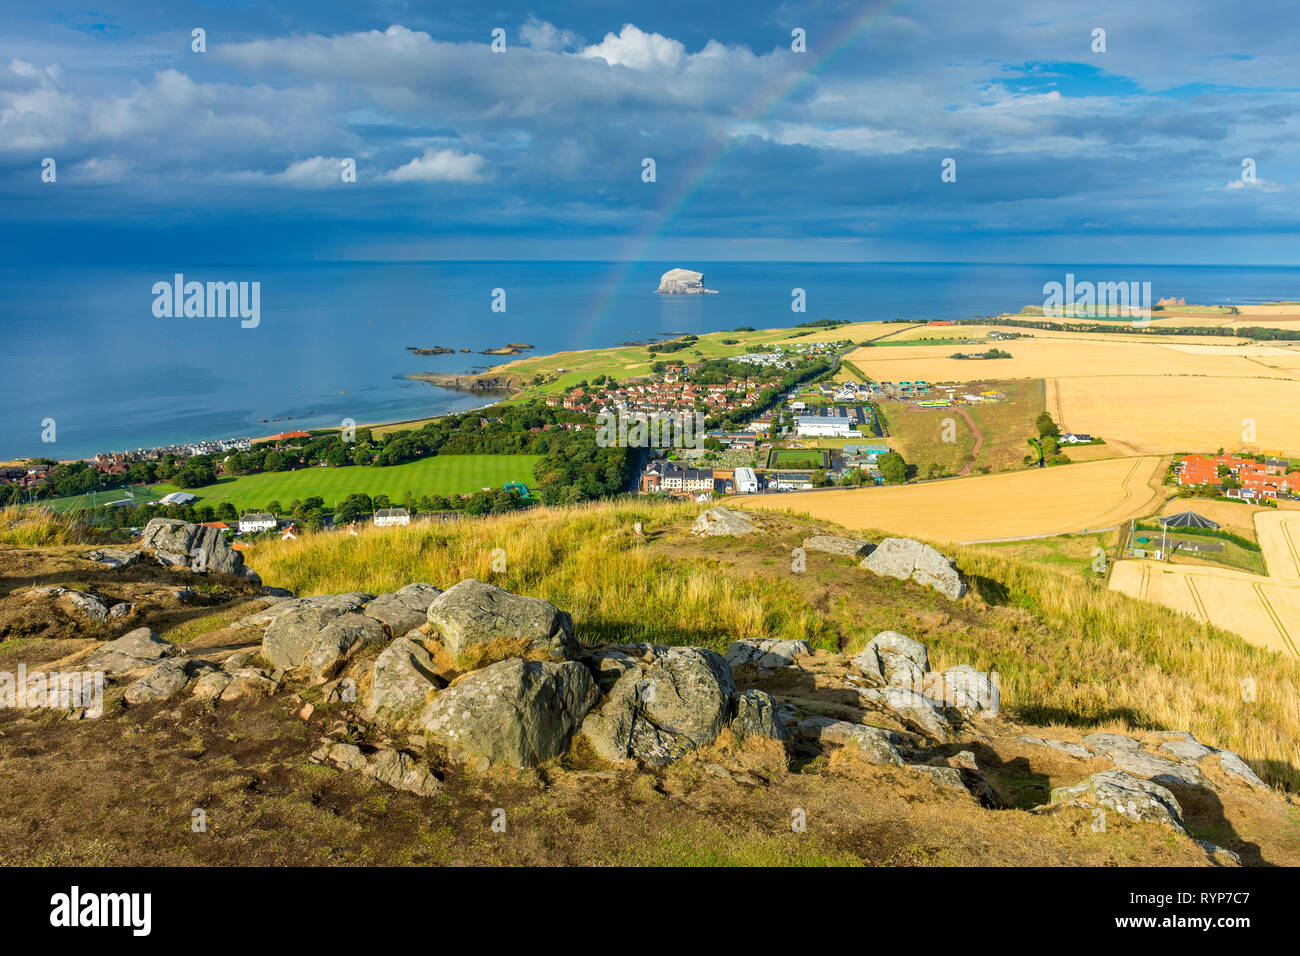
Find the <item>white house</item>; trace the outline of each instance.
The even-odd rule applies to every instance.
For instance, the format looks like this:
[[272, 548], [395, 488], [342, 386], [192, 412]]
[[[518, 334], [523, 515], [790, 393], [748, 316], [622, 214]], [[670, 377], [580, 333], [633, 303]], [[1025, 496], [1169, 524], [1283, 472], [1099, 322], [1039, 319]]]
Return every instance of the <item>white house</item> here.
[[736, 492], [743, 494], [750, 494], [757, 493], [759, 489], [757, 475], [753, 468], [741, 466], [735, 469], [733, 482]]
[[243, 533], [250, 533], [273, 530], [277, 527], [278, 523], [276, 516], [265, 512], [253, 512], [241, 516], [238, 522], [238, 532]]
[[409, 525], [410, 521], [410, 515], [408, 510], [404, 508], [384, 508], [376, 510], [373, 523], [377, 526], [386, 526]]

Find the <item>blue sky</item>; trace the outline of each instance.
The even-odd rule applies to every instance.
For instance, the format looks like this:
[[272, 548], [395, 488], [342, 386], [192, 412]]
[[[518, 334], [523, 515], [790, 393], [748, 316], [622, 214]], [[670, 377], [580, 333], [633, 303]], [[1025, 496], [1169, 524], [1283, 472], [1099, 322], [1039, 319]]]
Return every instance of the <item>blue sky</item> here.
[[[1188, 0], [1106, 4], [1033, 0], [934, 2], [421, 4], [322, 1], [309, 3], [99, 3], [91, 8], [7, 4], [0, 22], [0, 262], [232, 262], [450, 258], [721, 259], [1296, 264], [1300, 218], [1300, 63], [1293, 54], [1297, 9], [1287, 0], [1241, 4]], [[940, 181], [944, 158], [956, 160], [956, 183]], [[193, 29], [206, 30], [206, 52], [191, 51]], [[41, 182], [44, 159], [54, 159], [57, 182]], [[794, 29], [806, 33], [806, 53], [791, 50]], [[641, 181], [646, 157], [655, 160], [656, 182]], [[356, 183], [340, 179], [344, 160], [355, 162]], [[505, 31], [505, 52], [489, 48], [497, 28]], [[1093, 50], [1097, 29], [1105, 31], [1105, 52]], [[1246, 158], [1254, 161], [1254, 179], [1241, 178]]]

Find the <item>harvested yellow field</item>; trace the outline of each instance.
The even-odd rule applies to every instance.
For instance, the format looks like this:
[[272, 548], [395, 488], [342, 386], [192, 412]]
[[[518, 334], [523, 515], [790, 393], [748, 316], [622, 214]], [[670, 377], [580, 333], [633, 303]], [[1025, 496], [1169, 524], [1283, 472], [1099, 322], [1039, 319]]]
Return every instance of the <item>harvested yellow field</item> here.
[[1111, 589], [1145, 600], [1151, 600], [1238, 634], [1254, 644], [1284, 653], [1300, 654], [1300, 511], [1264, 509], [1254, 513], [1255, 530], [1270, 575], [1266, 577], [1223, 568], [1174, 565], [1148, 560], [1126, 560], [1115, 563], [1109, 583]]
[[[888, 347], [873, 346], [857, 349], [847, 357], [865, 374], [879, 381], [916, 381], [960, 383], [1001, 379], [1115, 376], [1182, 376], [1240, 378], [1272, 377], [1300, 382], [1300, 351], [1286, 347], [1266, 345], [1227, 347], [1220, 343], [1202, 345], [1183, 342], [1116, 341], [1114, 336], [1099, 335], [1092, 337], [1038, 337], [998, 343], [998, 347], [1011, 353], [1011, 359], [965, 360], [948, 357], [962, 348], [950, 344]], [[983, 345], [966, 351], [983, 351]]]
[[947, 543], [964, 543], [1051, 535], [1114, 527], [1131, 518], [1154, 511], [1164, 492], [1159, 484], [1166, 462], [1156, 456], [1091, 462], [1065, 466], [899, 486], [768, 495], [745, 500], [744, 508], [798, 511], [857, 530], [875, 529]]
[[[1157, 454], [1202, 449], [1254, 447], [1281, 450], [1300, 449], [1300, 382], [1257, 378], [1205, 378], [1147, 375], [1115, 377], [1064, 377], [1047, 380], [1047, 408], [1062, 429], [1102, 436], [1113, 451], [1123, 454]], [[1253, 438], [1247, 430], [1253, 424]]]
[[1110, 581], [1111, 589], [1142, 599], [1156, 602], [1237, 634], [1254, 644], [1283, 653], [1297, 654], [1297, 643], [1300, 639], [1300, 588], [1246, 573], [1223, 568], [1197, 568], [1145, 560], [1123, 560], [1115, 564]]

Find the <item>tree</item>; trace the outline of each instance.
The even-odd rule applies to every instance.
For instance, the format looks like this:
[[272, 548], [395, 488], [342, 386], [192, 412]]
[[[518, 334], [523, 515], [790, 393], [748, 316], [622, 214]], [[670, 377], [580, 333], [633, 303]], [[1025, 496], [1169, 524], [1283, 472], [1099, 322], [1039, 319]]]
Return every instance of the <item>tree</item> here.
[[880, 456], [878, 460], [878, 467], [886, 482], [892, 484], [897, 484], [905, 482], [907, 477], [907, 468], [905, 460], [899, 453], [891, 451]]
[[1060, 429], [1051, 417], [1050, 413], [1045, 410], [1039, 414], [1036, 420], [1037, 429], [1040, 437], [1055, 436], [1060, 436]]

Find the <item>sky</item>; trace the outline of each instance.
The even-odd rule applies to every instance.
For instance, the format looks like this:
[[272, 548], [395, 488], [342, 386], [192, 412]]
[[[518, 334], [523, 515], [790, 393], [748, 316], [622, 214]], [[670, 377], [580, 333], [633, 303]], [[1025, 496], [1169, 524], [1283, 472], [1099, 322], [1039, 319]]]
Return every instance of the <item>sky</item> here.
[[822, 260], [1293, 265], [1300, 260], [1300, 61], [1293, 49], [1300, 11], [1292, 1], [1143, 0], [1142, 4], [1039, 0], [872, 2], [414, 3], [323, 0], [275, 3], [106, 2], [89, 7], [8, 3], [0, 13], [0, 263], [221, 263], [447, 259]]

